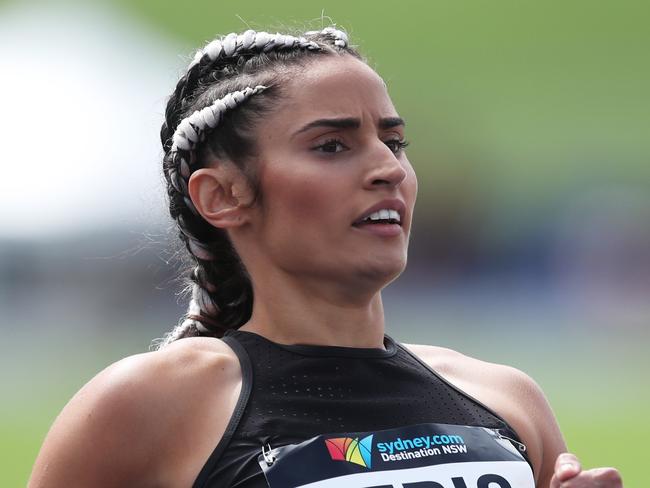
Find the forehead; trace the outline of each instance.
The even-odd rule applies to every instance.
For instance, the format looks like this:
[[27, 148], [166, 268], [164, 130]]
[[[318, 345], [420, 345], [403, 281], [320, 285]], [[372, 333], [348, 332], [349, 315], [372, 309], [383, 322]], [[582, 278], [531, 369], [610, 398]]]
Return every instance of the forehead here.
[[291, 80], [284, 90], [285, 95], [279, 109], [272, 117], [288, 128], [299, 126], [315, 118], [334, 117], [352, 117], [370, 121], [386, 117], [396, 117], [397, 113], [389, 96], [384, 82], [375, 71], [363, 62], [348, 55], [341, 56], [335, 55], [315, 59], [298, 72], [293, 74]]

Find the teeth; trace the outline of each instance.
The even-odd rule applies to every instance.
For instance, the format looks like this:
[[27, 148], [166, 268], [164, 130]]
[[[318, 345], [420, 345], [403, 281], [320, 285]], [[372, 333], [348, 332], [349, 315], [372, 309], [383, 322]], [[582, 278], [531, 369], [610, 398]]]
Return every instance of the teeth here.
[[369, 220], [373, 221], [382, 220], [394, 220], [397, 222], [401, 221], [399, 213], [395, 210], [391, 209], [382, 209], [375, 212], [366, 217], [364, 220], [368, 221]]

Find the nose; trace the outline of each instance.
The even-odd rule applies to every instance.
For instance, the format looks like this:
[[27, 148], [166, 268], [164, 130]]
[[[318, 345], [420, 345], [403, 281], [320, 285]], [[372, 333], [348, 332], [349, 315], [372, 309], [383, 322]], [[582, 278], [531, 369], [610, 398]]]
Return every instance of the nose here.
[[381, 147], [370, 155], [371, 161], [375, 162], [370, 165], [370, 169], [367, 172], [364, 186], [368, 189], [375, 189], [379, 187], [397, 188], [407, 176], [407, 170], [396, 154], [392, 152], [388, 146], [383, 141], [378, 141]]

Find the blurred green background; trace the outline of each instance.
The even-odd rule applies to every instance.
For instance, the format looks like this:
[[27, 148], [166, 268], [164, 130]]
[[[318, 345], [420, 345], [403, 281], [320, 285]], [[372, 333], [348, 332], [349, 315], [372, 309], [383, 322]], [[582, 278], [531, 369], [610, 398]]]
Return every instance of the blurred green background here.
[[98, 371], [123, 356], [148, 350], [151, 340], [169, 330], [186, 307], [175, 279], [176, 256], [173, 232], [165, 215], [158, 136], [165, 100], [195, 50], [217, 35], [235, 31], [315, 28], [334, 22], [346, 29], [388, 84], [396, 106], [408, 123], [409, 157], [418, 172], [420, 188], [408, 271], [385, 291], [388, 331], [400, 341], [441, 344], [490, 361], [511, 364], [534, 376], [548, 395], [569, 445], [586, 466], [614, 465], [621, 469], [626, 487], [640, 487], [650, 431], [650, 360], [647, 353], [650, 334], [650, 74], [650, 3], [638, 1], [500, 1], [302, 2], [132, 1], [78, 2], [0, 1], [0, 48], [3, 155], [0, 188], [0, 374], [3, 396], [0, 406], [0, 487], [24, 486], [46, 431], [67, 400]]

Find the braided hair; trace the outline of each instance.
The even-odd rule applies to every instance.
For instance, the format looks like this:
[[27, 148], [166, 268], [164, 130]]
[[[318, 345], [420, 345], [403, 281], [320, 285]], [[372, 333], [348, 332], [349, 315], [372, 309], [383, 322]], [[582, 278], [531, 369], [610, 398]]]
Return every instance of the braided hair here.
[[191, 296], [187, 312], [172, 331], [158, 342], [159, 349], [180, 338], [196, 336], [221, 337], [226, 330], [238, 328], [250, 319], [253, 305], [253, 290], [248, 274], [225, 230], [214, 227], [203, 219], [195, 208], [188, 191], [188, 182], [191, 174], [215, 157], [224, 158], [235, 164], [248, 179], [257, 200], [259, 192], [254, 170], [248, 162], [257, 154], [253, 135], [256, 122], [275, 107], [283, 95], [283, 87], [290, 78], [291, 68], [304, 65], [316, 56], [346, 54], [362, 59], [358, 52], [349, 46], [347, 34], [329, 26], [321, 31], [310, 31], [299, 37], [248, 30], [242, 34], [232, 33], [212, 41], [197, 52], [168, 101], [160, 134], [164, 152], [163, 171], [166, 180], [170, 214], [178, 226], [178, 234], [188, 253], [189, 268], [187, 272], [186, 289]]

